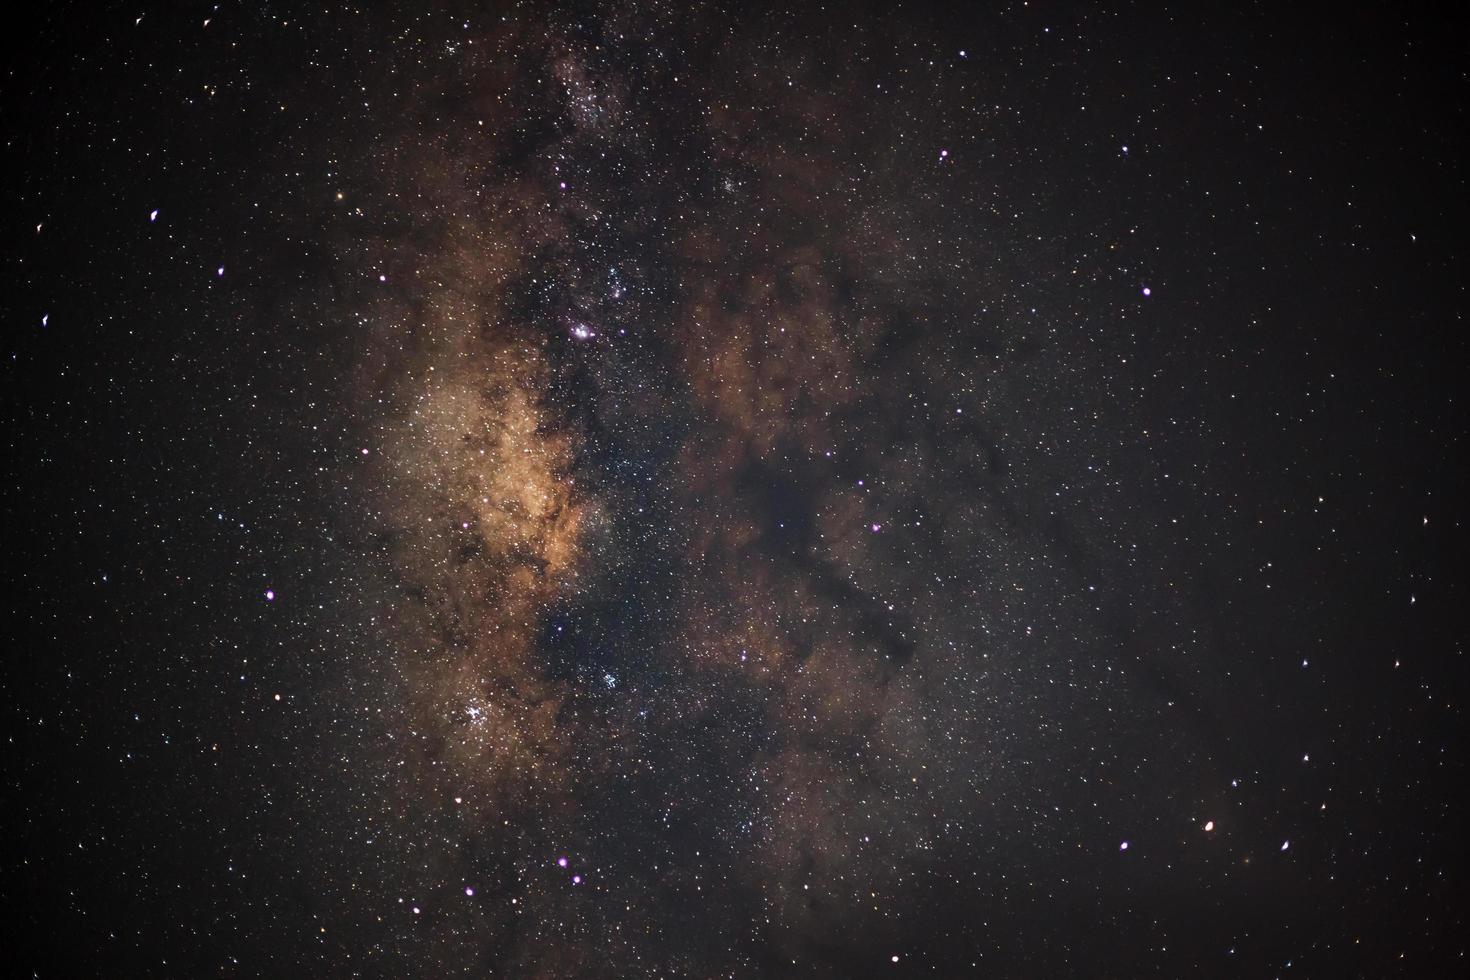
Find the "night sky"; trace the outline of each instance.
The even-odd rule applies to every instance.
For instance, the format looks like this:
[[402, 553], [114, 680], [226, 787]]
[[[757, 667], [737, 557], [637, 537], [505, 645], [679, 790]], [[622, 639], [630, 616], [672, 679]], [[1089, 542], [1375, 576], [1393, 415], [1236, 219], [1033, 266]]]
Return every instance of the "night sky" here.
[[1400, 5], [1341, 6], [1326, 20], [1281, 5], [851, 4], [652, 3], [48, 4], [5, 27], [3, 298], [3, 810], [4, 970], [36, 977], [1425, 977], [1465, 975], [1466, 960], [1467, 441], [1467, 50], [1465, 24]]

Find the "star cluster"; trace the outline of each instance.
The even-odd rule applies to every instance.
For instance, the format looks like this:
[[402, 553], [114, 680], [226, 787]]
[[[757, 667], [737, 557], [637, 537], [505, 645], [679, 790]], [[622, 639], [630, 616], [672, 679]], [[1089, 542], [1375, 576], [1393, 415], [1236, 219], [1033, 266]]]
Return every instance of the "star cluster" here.
[[262, 4], [98, 13], [82, 38], [48, 12], [4, 95], [20, 172], [3, 261], [17, 289], [7, 299], [6, 885], [35, 975], [517, 977], [1436, 975], [1464, 962], [1460, 631], [1464, 414], [1452, 390], [1463, 366], [1463, 76], [1436, 23], [1346, 16], [1325, 28], [1289, 17], [1056, 7], [799, 9], [656, 3], [334, 6], [300, 14]]

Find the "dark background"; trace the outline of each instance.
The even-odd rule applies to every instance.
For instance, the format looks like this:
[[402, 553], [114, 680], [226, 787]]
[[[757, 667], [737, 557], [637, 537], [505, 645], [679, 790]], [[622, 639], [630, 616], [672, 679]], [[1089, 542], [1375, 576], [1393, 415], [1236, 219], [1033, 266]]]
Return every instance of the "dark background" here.
[[[1465, 970], [1464, 651], [1466, 52], [1463, 19], [1398, 5], [1306, 12], [1051, 4], [850, 6], [794, 13], [745, 6], [286, 7], [51, 5], [11, 24], [1, 102], [5, 171], [3, 618], [5, 961], [15, 976], [904, 976], [1455, 976]], [[577, 440], [569, 471], [601, 516], [591, 586], [538, 599], [525, 676], [560, 694], [546, 770], [470, 822], [442, 815], [439, 774], [463, 762], [437, 743], [401, 766], [398, 746], [432, 726], [424, 671], [396, 667], [407, 647], [474, 650], [476, 641], [378, 619], [445, 586], [424, 542], [382, 513], [420, 514], [418, 498], [357, 457], [399, 415], [432, 345], [420, 334], [364, 335], [440, 303], [431, 287], [463, 202], [521, 214], [501, 297], [474, 329], [535, 345], [544, 414]], [[794, 665], [812, 659], [824, 697], [877, 706], [848, 728], [847, 706], [805, 728], [806, 671], [757, 682], [686, 652], [765, 620]], [[743, 315], [815, 324], [824, 312], [869, 331], [837, 361], [729, 345]], [[550, 77], [559, 58], [580, 64], [618, 120], [579, 127]], [[830, 515], [861, 478], [879, 535], [821, 553]], [[548, 859], [570, 849], [591, 869], [580, 901], [556, 897]], [[736, 282], [719, 302], [736, 326], [708, 327], [692, 298]], [[769, 431], [734, 408], [774, 390], [780, 407]], [[553, 157], [573, 175], [569, 204], [551, 206]], [[445, 908], [471, 879], [491, 912]], [[833, 610], [807, 633], [788, 595]], [[611, 303], [607, 270], [634, 286], [636, 307]], [[772, 306], [740, 305], [741, 281], [769, 286]], [[732, 358], [706, 377], [693, 350]], [[587, 320], [599, 336], [579, 345], [567, 325]], [[884, 834], [871, 855], [838, 842]], [[490, 114], [494, 135], [456, 137]]]

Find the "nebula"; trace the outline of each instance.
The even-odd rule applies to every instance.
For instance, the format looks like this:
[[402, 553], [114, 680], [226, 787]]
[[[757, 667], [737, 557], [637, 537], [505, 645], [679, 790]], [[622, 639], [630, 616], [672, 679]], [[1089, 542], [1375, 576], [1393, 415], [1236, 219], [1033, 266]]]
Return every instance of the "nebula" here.
[[288, 10], [269, 4], [88, 14], [40, 4], [0, 97], [16, 162], [8, 284], [6, 563], [7, 843], [3, 890], [23, 939], [12, 968], [36, 976], [650, 977], [1429, 976], [1462, 973], [1460, 539], [1463, 228], [1457, 31], [1417, 15], [930, 4], [780, 8], [760, 4], [528, 1]]

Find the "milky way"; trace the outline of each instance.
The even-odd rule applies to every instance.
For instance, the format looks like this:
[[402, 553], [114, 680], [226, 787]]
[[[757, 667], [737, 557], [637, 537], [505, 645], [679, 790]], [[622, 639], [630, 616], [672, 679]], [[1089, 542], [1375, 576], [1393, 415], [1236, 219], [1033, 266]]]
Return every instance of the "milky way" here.
[[[13, 498], [12, 638], [46, 662], [7, 676], [19, 819], [5, 867], [36, 945], [35, 975], [515, 977], [1426, 975], [1463, 957], [1462, 844], [1455, 843], [1460, 661], [1451, 621], [1464, 425], [1447, 385], [1464, 345], [1434, 331], [1463, 269], [1437, 183], [1386, 196], [1408, 158], [1446, 187], [1462, 173], [1442, 116], [1463, 122], [1463, 98], [1402, 115], [1446, 56], [1423, 51], [1434, 25], [1398, 25], [1414, 68], [1345, 25], [1315, 62], [1294, 55], [1318, 27], [1257, 18], [1200, 22], [1074, 9], [762, 11], [727, 5], [642, 3], [309, 13], [231, 7], [103, 18], [104, 53], [79, 53], [51, 21], [18, 124], [31, 154], [6, 259], [19, 287], [11, 346]], [[1390, 145], [1347, 162], [1323, 147]], [[82, 93], [93, 107], [50, 121]]]

